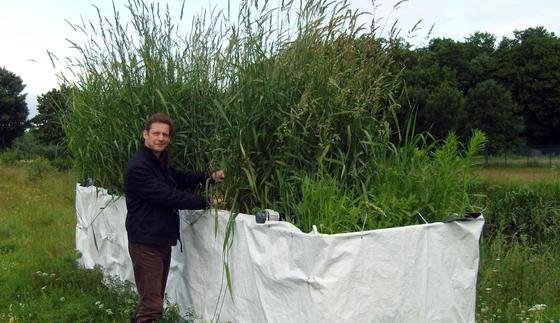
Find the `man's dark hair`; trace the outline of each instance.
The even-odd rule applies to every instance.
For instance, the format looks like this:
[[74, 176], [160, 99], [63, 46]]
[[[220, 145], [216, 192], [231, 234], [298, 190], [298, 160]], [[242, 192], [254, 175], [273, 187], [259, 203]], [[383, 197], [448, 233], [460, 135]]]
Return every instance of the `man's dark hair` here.
[[144, 130], [149, 131], [153, 123], [163, 123], [169, 125], [170, 134], [172, 133], [173, 129], [173, 123], [169, 116], [163, 113], [156, 113], [154, 114], [148, 118], [145, 124]]

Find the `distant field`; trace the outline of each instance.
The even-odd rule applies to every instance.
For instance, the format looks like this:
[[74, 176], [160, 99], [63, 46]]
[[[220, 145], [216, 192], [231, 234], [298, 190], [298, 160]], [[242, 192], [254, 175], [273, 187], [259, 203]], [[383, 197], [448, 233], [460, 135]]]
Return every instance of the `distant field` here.
[[511, 167], [547, 167], [549, 168], [560, 167], [560, 155], [503, 155], [499, 156], [479, 156], [475, 158], [475, 163], [487, 167], [504, 167], [502, 166]]
[[493, 182], [524, 183], [548, 182], [555, 181], [560, 181], [560, 168], [528, 167], [519, 168], [517, 167], [487, 167], [478, 169], [475, 173], [482, 179], [486, 181]]

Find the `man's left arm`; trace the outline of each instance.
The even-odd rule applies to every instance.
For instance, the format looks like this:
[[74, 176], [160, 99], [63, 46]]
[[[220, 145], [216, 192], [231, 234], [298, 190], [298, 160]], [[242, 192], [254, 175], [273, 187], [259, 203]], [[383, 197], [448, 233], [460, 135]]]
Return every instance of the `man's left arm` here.
[[193, 171], [179, 171], [172, 168], [171, 169], [172, 174], [180, 189], [190, 188], [194, 188], [200, 184], [204, 185], [207, 180], [210, 180], [210, 183], [218, 182], [222, 182], [225, 177], [224, 171], [222, 170], [215, 171], [211, 173], [207, 172]]

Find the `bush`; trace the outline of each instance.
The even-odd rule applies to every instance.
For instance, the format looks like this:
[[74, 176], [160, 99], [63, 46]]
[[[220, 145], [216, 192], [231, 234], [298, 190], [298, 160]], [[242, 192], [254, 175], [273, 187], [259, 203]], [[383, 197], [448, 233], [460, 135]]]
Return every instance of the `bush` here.
[[71, 158], [67, 157], [59, 157], [61, 158], [56, 158], [50, 161], [51, 165], [57, 169], [59, 171], [67, 171], [73, 168], [73, 162]]
[[485, 203], [487, 207], [485, 236], [489, 238], [503, 238], [509, 241], [515, 240], [528, 241], [532, 243], [543, 243], [560, 238], [560, 185], [556, 183], [540, 183], [538, 184], [517, 186], [513, 185], [491, 186], [486, 185], [479, 188], [479, 192], [486, 195]]
[[63, 145], [46, 145], [39, 142], [34, 131], [28, 131], [22, 136], [14, 140], [11, 150], [14, 155], [9, 157], [16, 160], [29, 161], [39, 158], [49, 160], [56, 169], [61, 170], [69, 170], [72, 166], [72, 161], [69, 155], [68, 149]]
[[0, 154], [0, 164], [12, 166], [16, 164], [19, 159], [16, 151], [12, 149], [8, 149], [6, 150]]
[[41, 157], [28, 161], [26, 165], [28, 169], [28, 176], [30, 180], [34, 181], [43, 179], [46, 176], [53, 174], [55, 171], [54, 167], [50, 163], [48, 159]]

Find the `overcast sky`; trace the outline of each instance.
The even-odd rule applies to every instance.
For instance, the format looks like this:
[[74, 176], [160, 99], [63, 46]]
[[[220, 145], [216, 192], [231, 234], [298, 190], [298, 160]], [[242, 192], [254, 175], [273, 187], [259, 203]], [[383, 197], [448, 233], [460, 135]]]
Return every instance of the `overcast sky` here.
[[[53, 67], [47, 54], [47, 49], [60, 57], [66, 57], [74, 54], [68, 47], [67, 38], [75, 39], [76, 35], [65, 20], [77, 23], [82, 19], [95, 21], [96, 10], [92, 5], [97, 6], [105, 16], [112, 17], [112, 0], [3, 0], [0, 6], [0, 67], [4, 67], [22, 78], [26, 87], [27, 99], [31, 117], [36, 114], [36, 96], [58, 87], [57, 72]], [[387, 28], [396, 20], [403, 36], [418, 20], [422, 19], [421, 29], [411, 42], [420, 45], [430, 27], [434, 25], [430, 38], [446, 37], [461, 41], [476, 31], [493, 33], [499, 41], [503, 36], [513, 38], [513, 30], [521, 30], [531, 27], [542, 26], [560, 36], [560, 0], [410, 0], [401, 4], [397, 11], [391, 10], [398, 0], [375, 0], [376, 16], [389, 21]], [[186, 0], [184, 16], [188, 18], [203, 9], [221, 5], [226, 1], [208, 0]], [[372, 11], [372, 0], [350, 0], [351, 5], [366, 11]], [[169, 3], [172, 12], [179, 12], [182, 0], [160, 1], [161, 5]], [[114, 0], [117, 10], [124, 11], [125, 0]]]

